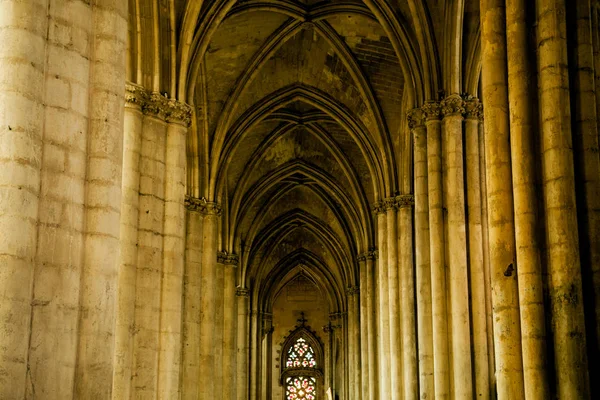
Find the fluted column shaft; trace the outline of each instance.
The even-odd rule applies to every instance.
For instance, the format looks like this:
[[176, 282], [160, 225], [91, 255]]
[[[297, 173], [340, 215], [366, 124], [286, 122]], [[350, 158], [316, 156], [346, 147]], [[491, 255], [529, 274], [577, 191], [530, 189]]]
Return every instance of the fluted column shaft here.
[[508, 100], [505, 5], [503, 0], [481, 0], [482, 49], [482, 77], [485, 136], [488, 212], [488, 222], [494, 327], [498, 399], [520, 399], [524, 397], [517, 275], [515, 268], [515, 246], [512, 181], [510, 159]]
[[471, 357], [468, 291], [467, 256], [465, 196], [463, 130], [463, 119], [462, 114], [464, 110], [463, 100], [457, 95], [453, 95], [446, 98], [442, 104], [444, 116], [443, 121], [444, 125], [445, 145], [443, 149], [447, 167], [444, 185], [444, 192], [448, 194], [444, 201], [447, 209], [448, 239], [448, 265], [450, 309], [450, 320], [452, 336], [452, 362], [454, 389], [454, 396], [458, 399], [472, 399], [472, 375], [460, 371], [471, 371]]
[[202, 245], [201, 284], [200, 291], [201, 295], [200, 306], [200, 356], [199, 399], [206, 400], [216, 398], [215, 391], [215, 339], [217, 300], [217, 238], [219, 215], [220, 210], [215, 203], [207, 203], [204, 211], [203, 222]]
[[91, 4], [93, 34], [90, 45], [93, 50], [90, 60], [89, 131], [87, 145], [86, 191], [84, 249], [80, 299], [79, 338], [75, 379], [74, 397], [84, 399], [110, 398], [112, 391], [112, 381], [114, 366], [115, 307], [118, 280], [121, 195], [121, 172], [123, 157], [123, 89], [125, 85], [125, 63], [128, 3], [111, 0], [97, 0]]
[[446, 289], [446, 277], [444, 239], [442, 170], [441, 124], [440, 119], [441, 108], [439, 103], [429, 102], [424, 105], [423, 109], [426, 115], [428, 185], [430, 244], [431, 284], [432, 298], [432, 317], [434, 364], [435, 399], [448, 399], [450, 395], [449, 380], [448, 337]]
[[369, 400], [370, 371], [369, 370], [368, 350], [369, 336], [368, 318], [367, 277], [366, 255], [362, 254], [357, 257], [359, 265], [359, 281], [360, 285], [359, 294], [360, 316], [360, 322], [359, 326], [360, 332], [360, 375], [361, 381], [360, 386], [361, 398], [364, 400]]
[[378, 295], [378, 353], [378, 376], [379, 398], [391, 399], [390, 365], [390, 347], [389, 294], [388, 277], [387, 234], [387, 220], [384, 208], [377, 211], [378, 245], [379, 254], [378, 263], [377, 285]]
[[249, 289], [237, 287], [236, 291], [237, 307], [237, 344], [236, 364], [237, 368], [236, 379], [236, 400], [247, 400], [249, 389], [248, 385], [249, 381], [248, 371], [249, 363]]
[[401, 329], [402, 323], [400, 305], [400, 284], [398, 256], [397, 206], [394, 198], [386, 199], [386, 207], [387, 261], [387, 275], [389, 314], [389, 348], [390, 370], [385, 372], [390, 374], [390, 399], [394, 400], [402, 398], [402, 367], [403, 359]]
[[369, 380], [368, 390], [369, 392], [368, 400], [376, 400], [378, 392], [378, 368], [377, 345], [377, 324], [376, 301], [375, 265], [377, 261], [377, 257], [375, 252], [371, 252], [366, 255], [366, 279], [367, 301], [367, 318], [368, 350]]
[[481, 198], [480, 156], [479, 145], [479, 121], [481, 114], [481, 105], [477, 99], [471, 99], [466, 103], [465, 140], [466, 172], [468, 225], [469, 259], [470, 266], [469, 271], [471, 302], [471, 315], [472, 329], [475, 394], [478, 399], [488, 399], [490, 394], [487, 339], [486, 290], [483, 263], [482, 217]]
[[554, 343], [555, 363], [558, 397], [568, 399], [586, 399], [590, 397], [582, 294], [582, 284], [575, 191], [575, 182], [572, 143], [568, 64], [567, 53], [566, 2], [557, 0], [536, 0], [539, 86], [539, 107], [541, 114], [542, 160], [543, 164], [544, 204], [546, 219], [549, 285]]
[[182, 345], [183, 349], [182, 356], [182, 370], [181, 387], [183, 400], [198, 400], [199, 394], [200, 364], [200, 312], [202, 249], [202, 242], [203, 223], [202, 214], [187, 201], [186, 206], [187, 210], [187, 219], [185, 261], [185, 268], [183, 286], [183, 308]]
[[160, 338], [158, 394], [158, 399], [168, 399], [179, 398], [180, 392], [181, 358], [183, 298], [182, 294], [184, 274], [185, 230], [186, 209], [184, 204], [186, 187], [186, 139], [191, 111], [189, 107], [182, 103], [171, 101], [173, 109], [180, 109], [182, 113], [174, 114], [167, 118], [168, 124], [167, 129], [165, 167], [165, 198], [163, 250], [163, 263], [161, 277], [160, 330]]
[[418, 342], [419, 378], [420, 397], [429, 399], [435, 396], [434, 377], [433, 346], [432, 303], [430, 252], [429, 207], [427, 160], [427, 134], [423, 119], [424, 115], [420, 109], [415, 109], [409, 118], [412, 128], [414, 140], [415, 222], [415, 254], [416, 276], [417, 322]]
[[[579, 232], [584, 299], [585, 303], [588, 355], [590, 376], [600, 371], [600, 171], [598, 123], [598, 101], [597, 94], [600, 88], [595, 81], [595, 71], [599, 75], [600, 63], [594, 60], [594, 54], [592, 21], [597, 19], [597, 1], [591, 10], [589, 1], [580, 1], [569, 11], [567, 25], [575, 31], [570, 36], [569, 50], [570, 54], [569, 64], [575, 71], [571, 74], [574, 120], [573, 142], [575, 154], [575, 169], [579, 222]], [[591, 396], [600, 397], [600, 382], [591, 379]], [[600, 32], [596, 26], [596, 35]]]
[[228, 257], [225, 261], [223, 307], [224, 311], [223, 338], [223, 400], [235, 400], [236, 392], [236, 354], [237, 350], [236, 345], [236, 339], [238, 318], [237, 311], [236, 289], [235, 285], [236, 275], [237, 257], [233, 258]]
[[400, 272], [401, 294], [401, 312], [402, 320], [401, 327], [402, 331], [403, 377], [403, 391], [405, 400], [418, 399], [418, 374], [417, 355], [415, 305], [414, 271], [413, 254], [413, 234], [412, 211], [414, 204], [414, 197], [410, 195], [397, 196], [398, 212], [399, 241], [400, 255], [399, 260]]
[[136, 276], [138, 253], [137, 249], [138, 235], [139, 209], [140, 165], [142, 126], [143, 116], [139, 97], [142, 88], [127, 84], [126, 102], [124, 114], [123, 171], [121, 213], [120, 220], [120, 233], [121, 241], [118, 283], [115, 335], [115, 369], [113, 377], [113, 399], [129, 399], [131, 387], [133, 350], [133, 328], [135, 324], [135, 310]]
[[521, 325], [521, 340], [522, 346], [524, 387], [526, 399], [546, 399], [550, 397], [546, 367], [546, 336], [541, 257], [538, 232], [541, 228], [537, 207], [536, 152], [534, 130], [534, 116], [532, 106], [534, 102], [534, 89], [530, 78], [534, 72], [529, 61], [530, 54], [528, 20], [526, 0], [506, 0], [506, 34], [508, 61], [508, 81], [510, 112], [510, 138], [514, 203], [516, 255]]
[[31, 314], [32, 290], [37, 243], [42, 151], [44, 131], [44, 87], [48, 25], [52, 20], [48, 15], [48, 0], [31, 1], [26, 3], [19, 0], [3, 1], [0, 7], [0, 12], [3, 16], [0, 40], [3, 44], [0, 48], [0, 154], [2, 171], [0, 181], [0, 236], [0, 327], [0, 392], [8, 399], [24, 399], [27, 375]]

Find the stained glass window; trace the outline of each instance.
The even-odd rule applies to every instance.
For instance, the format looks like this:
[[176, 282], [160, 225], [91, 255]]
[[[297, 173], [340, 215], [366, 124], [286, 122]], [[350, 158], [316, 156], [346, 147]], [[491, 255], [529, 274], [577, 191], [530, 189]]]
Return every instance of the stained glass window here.
[[[304, 338], [300, 337], [296, 341], [288, 350], [286, 365], [286, 368], [314, 368], [318, 365], [316, 365], [315, 355], [314, 351]], [[301, 400], [304, 397], [300, 397]]]
[[316, 400], [316, 379], [313, 377], [295, 376], [297, 377], [290, 377], [286, 378], [286, 400]]

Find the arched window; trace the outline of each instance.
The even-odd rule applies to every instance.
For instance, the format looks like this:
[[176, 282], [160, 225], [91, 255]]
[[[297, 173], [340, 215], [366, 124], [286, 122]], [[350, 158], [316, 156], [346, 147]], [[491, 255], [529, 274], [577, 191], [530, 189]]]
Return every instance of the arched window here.
[[283, 346], [283, 356], [281, 381], [284, 388], [284, 400], [322, 400], [322, 376], [321, 365], [323, 361], [322, 354], [322, 348], [319, 342], [313, 334], [303, 325], [290, 335]]

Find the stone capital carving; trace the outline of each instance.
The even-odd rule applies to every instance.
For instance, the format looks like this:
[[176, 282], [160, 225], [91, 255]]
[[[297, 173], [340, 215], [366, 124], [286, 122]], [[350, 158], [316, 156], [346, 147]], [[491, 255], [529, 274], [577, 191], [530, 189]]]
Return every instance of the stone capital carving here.
[[379, 201], [373, 204], [373, 212], [376, 214], [385, 214], [387, 210], [386, 205], [384, 201]]
[[247, 288], [239, 287], [239, 285], [236, 289], [236, 296], [241, 297], [249, 297], [250, 293], [250, 290]]
[[360, 293], [360, 289], [359, 286], [349, 286], [346, 291], [347, 295], [350, 296], [358, 295]]
[[392, 197], [384, 199], [384, 203], [387, 211], [393, 210], [397, 210], [398, 209], [398, 205], [395, 197]]
[[465, 97], [465, 117], [468, 119], [472, 119], [483, 120], [483, 106], [481, 102], [475, 97], [469, 95]]
[[421, 108], [425, 117], [426, 121], [433, 120], [437, 120], [441, 119], [441, 114], [442, 110], [440, 102], [431, 101], [427, 101]]
[[157, 92], [153, 92], [148, 95], [146, 100], [142, 106], [142, 110], [144, 114], [165, 121], [167, 116], [168, 110], [168, 99]]
[[415, 108], [408, 111], [407, 116], [409, 127], [411, 129], [413, 129], [419, 126], [423, 126], [425, 122], [426, 116], [425, 111], [421, 108]]
[[238, 255], [232, 253], [222, 252], [218, 252], [217, 255], [217, 262], [226, 265], [230, 265], [236, 267], [237, 267], [239, 263], [239, 259]]
[[215, 215], [219, 216], [222, 210], [219, 204], [214, 202], [210, 202], [203, 198], [198, 199], [190, 196], [186, 196], [185, 201], [185, 206], [189, 211], [196, 212], [206, 215]]
[[131, 107], [141, 109], [146, 100], [147, 95], [145, 89], [138, 85], [131, 83], [127, 82], [125, 86], [125, 103], [126, 107]]
[[413, 207], [415, 202], [414, 200], [414, 196], [412, 195], [400, 195], [395, 198], [395, 200], [398, 208], [402, 208]]
[[465, 112], [465, 102], [462, 97], [458, 94], [452, 94], [445, 98], [441, 103], [442, 109], [442, 113], [444, 117], [448, 116], [457, 115], [463, 115]]
[[191, 125], [192, 109], [188, 104], [178, 101], [172, 99], [168, 101], [167, 109], [167, 113], [166, 117], [168, 122], [179, 123], [187, 127]]
[[125, 86], [125, 103], [126, 107], [133, 107], [141, 109], [144, 114], [172, 123], [179, 123], [187, 127], [191, 124], [192, 110], [190, 106], [183, 102], [168, 98], [157, 92], [151, 92], [139, 85], [127, 82]]

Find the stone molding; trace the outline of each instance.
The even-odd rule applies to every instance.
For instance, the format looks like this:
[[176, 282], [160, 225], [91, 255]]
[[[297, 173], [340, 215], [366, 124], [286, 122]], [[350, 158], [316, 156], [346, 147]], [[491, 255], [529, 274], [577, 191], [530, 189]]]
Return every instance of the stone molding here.
[[378, 256], [378, 254], [377, 250], [370, 250], [357, 256], [357, 261], [359, 262], [363, 262], [369, 260], [376, 260]]
[[236, 296], [241, 297], [249, 297], [250, 293], [250, 291], [248, 288], [238, 287], [240, 286], [236, 287], [236, 293], [235, 291]]
[[359, 286], [349, 286], [346, 291], [347, 295], [350, 296], [357, 295], [360, 293], [360, 289]]
[[465, 102], [462, 96], [458, 94], [452, 94], [441, 101], [442, 113], [444, 117], [457, 115], [461, 116], [465, 114]]
[[135, 107], [140, 109], [146, 115], [151, 116], [170, 123], [178, 123], [189, 127], [191, 123], [192, 109], [188, 104], [172, 99], [170, 99], [156, 92], [151, 92], [141, 86], [131, 83], [126, 83], [125, 88], [125, 103], [126, 107]]
[[440, 102], [431, 101], [427, 101], [421, 108], [424, 114], [426, 121], [435, 120], [441, 120], [442, 110]]
[[407, 116], [409, 127], [411, 130], [416, 128], [417, 127], [424, 126], [426, 118], [426, 114], [423, 108], [415, 108], [408, 111]]
[[204, 198], [200, 198], [200, 199], [189, 196], [186, 196], [184, 202], [186, 209], [193, 212], [197, 212], [206, 215], [215, 215], [220, 216], [222, 211], [221, 206], [217, 203], [213, 202], [209, 202]]
[[217, 255], [217, 262], [226, 265], [230, 265], [236, 267], [239, 265], [239, 258], [237, 254], [225, 252], [218, 252]]
[[373, 210], [375, 214], [384, 214], [390, 210], [397, 210], [401, 208], [412, 207], [414, 206], [414, 195], [398, 195], [398, 196], [386, 198], [381, 201], [377, 202], [373, 205]]

